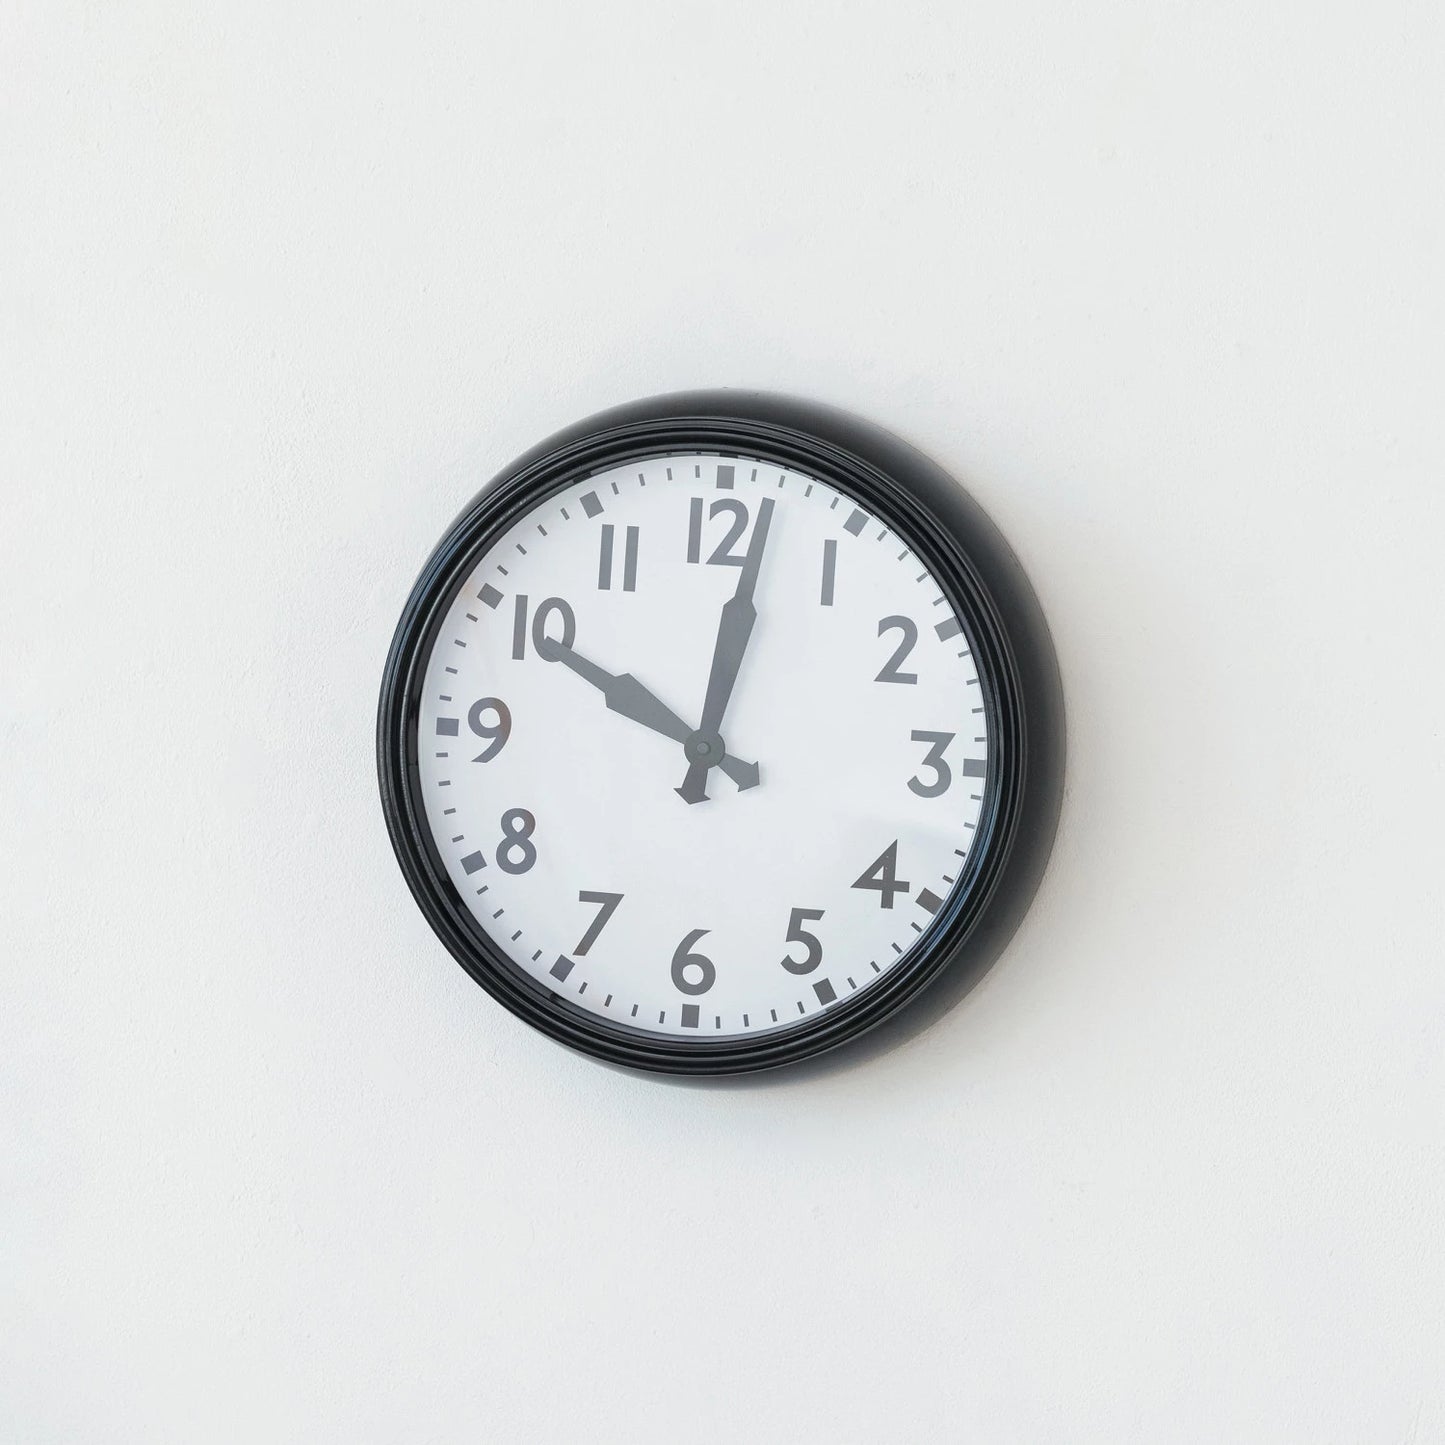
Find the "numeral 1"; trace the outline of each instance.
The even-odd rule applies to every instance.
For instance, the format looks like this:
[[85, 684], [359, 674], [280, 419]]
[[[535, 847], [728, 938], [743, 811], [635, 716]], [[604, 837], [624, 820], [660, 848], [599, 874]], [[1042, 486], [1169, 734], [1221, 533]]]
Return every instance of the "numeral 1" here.
[[823, 545], [823, 554], [822, 577], [820, 596], [820, 605], [831, 607], [834, 603], [834, 591], [837, 551], [837, 543], [835, 539], [826, 539]]

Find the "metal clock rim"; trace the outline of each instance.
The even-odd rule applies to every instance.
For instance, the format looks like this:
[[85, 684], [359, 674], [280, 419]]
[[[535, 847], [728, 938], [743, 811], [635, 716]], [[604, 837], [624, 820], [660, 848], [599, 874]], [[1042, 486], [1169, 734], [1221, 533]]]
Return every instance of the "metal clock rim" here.
[[[1008, 862], [1020, 821], [1029, 749], [1028, 714], [1014, 641], [981, 569], [999, 539], [959, 486], [926, 459], [885, 432], [830, 408], [770, 394], [722, 391], [673, 394], [637, 402], [585, 419], [535, 447], [488, 483], [455, 519], [421, 571], [399, 621], [384, 670], [377, 722], [377, 761], [383, 811], [400, 868], [422, 913], [451, 955], [490, 996], [551, 1039], [607, 1062], [638, 1070], [687, 1075], [733, 1075], [783, 1066], [843, 1045], [896, 1014], [963, 955]], [[871, 987], [829, 1011], [759, 1035], [692, 1039], [649, 1033], [589, 1014], [527, 975], [506, 957], [465, 908], [434, 846], [418, 790], [416, 732], [423, 670], [442, 617], [480, 554], [523, 512], [555, 492], [622, 462], [686, 450], [751, 457], [794, 467], [852, 497], [897, 534], [931, 570], [971, 637], [988, 713], [991, 745], [982, 812], [964, 871], [906, 959]]]

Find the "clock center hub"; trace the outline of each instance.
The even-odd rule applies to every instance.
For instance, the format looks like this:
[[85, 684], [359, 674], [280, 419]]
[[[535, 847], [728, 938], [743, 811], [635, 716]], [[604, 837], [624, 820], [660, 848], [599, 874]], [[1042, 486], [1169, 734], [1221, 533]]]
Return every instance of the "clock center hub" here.
[[726, 748], [720, 736], [699, 731], [692, 734], [684, 743], [684, 753], [690, 762], [704, 762], [710, 765], [716, 765], [725, 756]]

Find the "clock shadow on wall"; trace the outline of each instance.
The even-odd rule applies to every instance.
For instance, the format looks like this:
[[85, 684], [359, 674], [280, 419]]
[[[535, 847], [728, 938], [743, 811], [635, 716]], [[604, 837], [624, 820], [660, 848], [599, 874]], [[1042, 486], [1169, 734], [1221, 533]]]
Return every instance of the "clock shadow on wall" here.
[[930, 1026], [990, 968], [1020, 923], [1046, 868], [1061, 805], [1065, 743], [1062, 691], [1047, 624], [1021, 566], [982, 509], [940, 467], [880, 428], [828, 407], [759, 393], [725, 391], [670, 395], [615, 408], [560, 432], [509, 466], [462, 511], [427, 562], [404, 609], [386, 665], [377, 723], [382, 805], [395, 852], [414, 897], [442, 943], [492, 998], [552, 1039], [612, 1065], [689, 1079], [795, 1078], [869, 1058]]

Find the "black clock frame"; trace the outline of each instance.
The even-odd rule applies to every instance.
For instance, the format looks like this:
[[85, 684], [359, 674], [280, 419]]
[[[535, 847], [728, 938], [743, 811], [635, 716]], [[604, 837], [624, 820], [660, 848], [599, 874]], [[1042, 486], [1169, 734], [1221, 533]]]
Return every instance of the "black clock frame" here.
[[[376, 747], [382, 805], [394, 850], [413, 897], [448, 951], [492, 997], [544, 1034], [583, 1053], [632, 1069], [686, 1075], [741, 1074], [798, 1062], [858, 1038], [901, 1010], [945, 973], [958, 978], [981, 972], [1016, 923], [1038, 883], [1052, 842], [1062, 784], [1063, 716], [1057, 664], [1042, 613], [1018, 561], [982, 510], [945, 471], [889, 433], [834, 408], [765, 393], [729, 390], [672, 394], [620, 406], [568, 427], [522, 456], [490, 482], [457, 517], [421, 571], [401, 615], [383, 674]], [[756, 458], [808, 474], [850, 496], [898, 535], [930, 569], [971, 638], [989, 724], [990, 755], [976, 842], [952, 891], [910, 953], [872, 987], [817, 1016], [757, 1036], [691, 1039], [662, 1036], [602, 1019], [555, 993], [511, 962], [465, 908], [432, 841], [420, 793], [417, 764], [417, 724], [425, 665], [445, 613], [480, 556], [518, 517], [552, 493], [626, 461], [686, 450]]]

